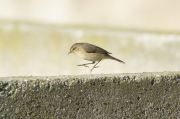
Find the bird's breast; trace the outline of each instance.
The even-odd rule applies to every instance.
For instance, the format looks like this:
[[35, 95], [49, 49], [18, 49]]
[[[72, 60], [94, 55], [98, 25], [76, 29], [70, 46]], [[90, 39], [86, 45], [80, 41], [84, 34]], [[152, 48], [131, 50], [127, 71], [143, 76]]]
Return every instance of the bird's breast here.
[[104, 56], [104, 54], [94, 53], [88, 53], [84, 51], [85, 52], [82, 51], [75, 54], [79, 55], [78, 56], [86, 60], [93, 61], [99, 61], [105, 58], [103, 58]]

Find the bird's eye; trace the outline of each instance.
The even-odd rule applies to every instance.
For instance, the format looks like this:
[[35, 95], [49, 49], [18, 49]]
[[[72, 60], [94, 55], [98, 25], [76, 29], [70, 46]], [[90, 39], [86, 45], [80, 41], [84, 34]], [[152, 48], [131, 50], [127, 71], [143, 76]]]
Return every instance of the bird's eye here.
[[75, 50], [75, 48], [72, 49]]

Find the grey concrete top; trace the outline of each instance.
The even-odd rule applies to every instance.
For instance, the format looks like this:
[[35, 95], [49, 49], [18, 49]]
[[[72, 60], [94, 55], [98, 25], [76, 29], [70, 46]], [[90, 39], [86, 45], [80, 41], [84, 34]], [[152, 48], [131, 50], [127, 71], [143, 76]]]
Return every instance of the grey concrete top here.
[[135, 73], [113, 74], [106, 74], [72, 75], [50, 76], [33, 76], [1, 77], [0, 80], [0, 118], [168, 118], [180, 118], [180, 107], [179, 98], [180, 92], [180, 71], [174, 72], [157, 72]]

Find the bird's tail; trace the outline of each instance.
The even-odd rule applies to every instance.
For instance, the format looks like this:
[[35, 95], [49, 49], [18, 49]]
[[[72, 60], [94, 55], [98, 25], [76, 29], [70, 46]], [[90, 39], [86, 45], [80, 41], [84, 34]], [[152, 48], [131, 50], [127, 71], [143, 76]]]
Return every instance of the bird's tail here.
[[109, 55], [109, 58], [107, 59], [112, 59], [122, 63], [124, 64], [125, 62], [116, 58]]

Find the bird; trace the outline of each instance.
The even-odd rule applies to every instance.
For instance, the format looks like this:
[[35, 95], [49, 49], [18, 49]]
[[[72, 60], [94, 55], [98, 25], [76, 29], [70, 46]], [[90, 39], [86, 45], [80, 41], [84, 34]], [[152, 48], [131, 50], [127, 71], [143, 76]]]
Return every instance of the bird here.
[[90, 71], [90, 74], [94, 68], [98, 68], [100, 66], [96, 66], [99, 62], [105, 59], [111, 59], [119, 62], [124, 64], [125, 62], [114, 57], [110, 55], [111, 53], [105, 50], [104, 49], [92, 44], [88, 43], [83, 43], [83, 42], [81, 43], [76, 43], [71, 46], [70, 51], [68, 54], [73, 53], [86, 60], [91, 61], [93, 62], [91, 63], [89, 63], [77, 65], [78, 66], [83, 66], [88, 67], [87, 65], [91, 64], [95, 64]]

